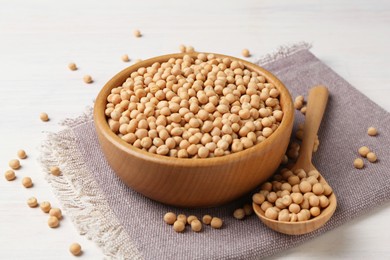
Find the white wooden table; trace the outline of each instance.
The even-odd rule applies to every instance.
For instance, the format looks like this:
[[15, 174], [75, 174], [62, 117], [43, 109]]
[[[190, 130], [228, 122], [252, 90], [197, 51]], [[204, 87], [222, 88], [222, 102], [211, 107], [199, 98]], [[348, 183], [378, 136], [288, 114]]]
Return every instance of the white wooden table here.
[[[0, 177], [0, 259], [72, 259], [67, 248], [72, 241], [79, 241], [85, 250], [82, 259], [103, 259], [102, 252], [94, 243], [79, 235], [68, 218], [64, 219], [58, 229], [49, 229], [46, 223], [47, 217], [38, 209], [31, 209], [25, 204], [28, 197], [35, 196], [40, 200], [48, 200], [58, 207], [58, 202], [43, 177], [43, 173], [37, 161], [39, 146], [47, 131], [59, 131], [58, 122], [65, 118], [79, 116], [92, 101], [104, 83], [114, 74], [129, 64], [121, 61], [121, 55], [126, 53], [134, 60], [178, 51], [179, 44], [193, 45], [197, 50], [240, 56], [241, 50], [248, 47], [254, 55], [261, 56], [283, 44], [298, 42], [303, 40], [313, 44], [312, 52], [320, 58], [357, 88], [385, 109], [390, 112], [390, 50], [390, 2], [385, 0], [359, 1], [338, 0], [324, 1], [303, 0], [295, 1], [270, 0], [216, 1], [99, 1], [0, 0], [0, 170], [2, 174], [8, 169], [8, 161], [16, 156], [16, 151], [22, 147], [29, 155], [28, 159], [22, 161], [23, 167], [17, 172], [18, 178], [11, 183]], [[284, 252], [271, 259], [322, 259], [331, 257], [341, 259], [384, 259], [389, 257], [390, 225], [388, 219], [390, 208], [389, 202], [376, 210], [299, 247]], [[20, 182], [23, 176], [32, 176], [35, 186], [30, 189], [23, 188]], [[83, 74], [91, 74], [95, 81], [91, 86], [82, 82]], [[51, 119], [47, 124], [39, 121], [39, 114], [44, 111], [48, 113]], [[67, 63], [75, 61], [79, 67], [78, 71], [72, 72], [67, 69]], [[145, 37], [135, 39], [132, 34], [134, 29], [140, 29]]]

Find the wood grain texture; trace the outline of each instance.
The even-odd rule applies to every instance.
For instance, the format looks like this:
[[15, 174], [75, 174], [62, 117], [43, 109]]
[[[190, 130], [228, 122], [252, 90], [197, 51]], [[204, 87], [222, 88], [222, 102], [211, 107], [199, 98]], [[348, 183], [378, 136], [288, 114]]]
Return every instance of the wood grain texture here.
[[[303, 131], [304, 131], [303, 136], [302, 143], [299, 156], [295, 164], [291, 169], [293, 171], [299, 169], [303, 169], [307, 173], [313, 170], [317, 170], [318, 171], [312, 163], [312, 157], [314, 141], [321, 123], [322, 118], [325, 111], [329, 93], [327, 88], [324, 86], [316, 86], [309, 90], [307, 109]], [[272, 229], [281, 233], [292, 235], [299, 235], [309, 233], [321, 227], [331, 218], [337, 207], [337, 201], [336, 196], [333, 192], [329, 197], [329, 203], [328, 207], [321, 211], [321, 214], [307, 221], [295, 222], [284, 222], [270, 219], [265, 217], [265, 213], [258, 204], [253, 203], [253, 207], [255, 212], [263, 223]], [[319, 182], [323, 184], [328, 184], [320, 173]]]
[[[341, 0], [318, 1], [306, 0], [287, 1], [279, 0], [209, 1], [205, 0], [191, 1], [170, 0], [164, 1], [98, 1], [0, 0], [0, 122], [0, 171], [2, 175], [7, 169], [8, 162], [21, 147], [30, 155], [22, 164], [22, 168], [17, 172], [18, 178], [12, 183], [0, 177], [0, 259], [70, 259], [67, 246], [74, 241], [80, 242], [85, 250], [82, 259], [103, 259], [102, 252], [94, 243], [79, 235], [66, 214], [60, 228], [55, 230], [47, 228], [46, 217], [41, 211], [28, 208], [25, 202], [29, 196], [35, 196], [40, 200], [48, 200], [60, 206], [43, 176], [42, 170], [36, 161], [39, 154], [39, 146], [47, 131], [57, 131], [62, 128], [56, 123], [65, 118], [78, 116], [95, 98], [103, 85], [118, 71], [128, 66], [119, 59], [126, 52], [132, 60], [176, 52], [180, 44], [192, 45], [197, 50], [240, 56], [242, 48], [248, 48], [253, 55], [252, 59], [272, 51], [279, 45], [305, 40], [313, 44], [312, 52], [355, 87], [385, 109], [390, 112], [390, 74], [388, 69], [390, 65], [390, 4], [388, 0], [357, 1]], [[390, 202], [381, 207], [294, 249], [288, 250], [268, 259], [302, 260], [323, 259], [386, 259], [390, 254], [388, 243], [390, 239], [390, 223], [388, 219], [390, 212]], [[35, 188], [27, 190], [21, 187], [20, 179], [28, 175], [33, 178]], [[91, 74], [95, 82], [89, 85], [82, 83], [83, 74]], [[40, 112], [47, 112], [51, 120], [44, 124], [38, 118]], [[72, 72], [67, 69], [68, 63], [73, 61], [79, 66], [79, 70]], [[135, 39], [132, 34], [134, 29], [140, 29], [144, 37]]]
[[[181, 58], [186, 54], [172, 54], [157, 57], [140, 62], [123, 70], [116, 75], [103, 87], [96, 100], [94, 110], [94, 121], [101, 146], [107, 160], [116, 173], [129, 187], [150, 198], [163, 203], [184, 207], [209, 207], [223, 204], [241, 196], [253, 189], [272, 175], [280, 163], [289, 143], [294, 117], [294, 109], [291, 97], [288, 90], [278, 79], [265, 69], [243, 60], [220, 54], [214, 54], [222, 58], [227, 57], [244, 63], [245, 67], [262, 75], [280, 91], [280, 103], [284, 116], [277, 130], [263, 142], [243, 151], [220, 157], [200, 159], [183, 159], [157, 155], [136, 148], [122, 140], [109, 128], [105, 114], [107, 96], [111, 93], [112, 89], [123, 84], [131, 73], [142, 67], [147, 67], [156, 62], [164, 62], [171, 58]], [[198, 53], [193, 53], [189, 56], [196, 57]]]

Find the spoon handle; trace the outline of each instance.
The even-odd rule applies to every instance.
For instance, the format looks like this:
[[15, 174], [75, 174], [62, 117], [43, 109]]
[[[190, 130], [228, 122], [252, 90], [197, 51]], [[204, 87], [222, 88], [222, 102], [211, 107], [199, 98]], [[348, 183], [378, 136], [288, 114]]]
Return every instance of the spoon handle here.
[[329, 93], [328, 94], [328, 89], [324, 86], [319, 85], [312, 88], [309, 93], [303, 131], [303, 141], [300, 150], [300, 154], [296, 164], [301, 166], [302, 168], [306, 168], [311, 166], [311, 162], [312, 158], [313, 148], [316, 136], [320, 126], [323, 115], [325, 111]]

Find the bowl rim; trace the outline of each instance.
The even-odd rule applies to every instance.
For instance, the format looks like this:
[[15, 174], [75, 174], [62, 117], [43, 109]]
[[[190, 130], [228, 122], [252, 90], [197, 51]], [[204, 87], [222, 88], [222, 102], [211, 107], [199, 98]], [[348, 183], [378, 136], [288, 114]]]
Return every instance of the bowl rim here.
[[[281, 135], [285, 133], [284, 129], [288, 128], [293, 122], [295, 112], [290, 92], [280, 80], [269, 71], [257, 65], [242, 59], [222, 54], [205, 52], [194, 52], [192, 53], [175, 53], [158, 56], [145, 60], [139, 62], [127, 67], [119, 72], [106, 83], [99, 92], [95, 100], [93, 115], [94, 122], [96, 130], [100, 132], [107, 140], [117, 148], [126, 153], [149, 162], [166, 165], [167, 164], [177, 167], [183, 166], [188, 167], [190, 163], [194, 167], [205, 167], [213, 165], [219, 165], [227, 163], [233, 160], [237, 160], [258, 150], [269, 149], [271, 144]], [[258, 73], [266, 78], [268, 82], [272, 83], [280, 92], [280, 97], [284, 100], [281, 105], [283, 113], [283, 118], [277, 129], [268, 137], [262, 142], [242, 151], [218, 157], [206, 158], [179, 158], [155, 154], [137, 148], [123, 140], [112, 131], [109, 126], [104, 112], [106, 107], [107, 102], [106, 98], [111, 93], [111, 89], [119, 86], [114, 83], [125, 77], [121, 85], [129, 75], [141, 67], [146, 67], [151, 65], [156, 62], [162, 62], [167, 61], [171, 58], [182, 58], [185, 54], [195, 58], [199, 53], [203, 53], [207, 55], [212, 54], [218, 57], [225, 58], [229, 58], [233, 60], [242, 62], [249, 69]]]

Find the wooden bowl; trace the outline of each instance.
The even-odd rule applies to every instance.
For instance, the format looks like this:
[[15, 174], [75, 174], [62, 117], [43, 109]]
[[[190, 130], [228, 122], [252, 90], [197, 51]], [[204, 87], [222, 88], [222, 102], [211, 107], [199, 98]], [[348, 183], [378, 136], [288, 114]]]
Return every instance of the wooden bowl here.
[[[149, 198], [167, 204], [183, 207], [207, 207], [220, 205], [233, 200], [249, 192], [272, 175], [279, 165], [286, 151], [289, 142], [294, 120], [294, 109], [290, 93], [278, 79], [265, 69], [246, 61], [225, 55], [215, 54], [215, 56], [240, 61], [249, 69], [262, 75], [280, 91], [280, 103], [284, 116], [277, 130], [264, 141], [246, 150], [221, 157], [198, 159], [184, 159], [158, 155], [147, 152], [132, 146], [121, 139], [110, 129], [104, 113], [108, 95], [113, 88], [122, 85], [132, 72], [141, 67], [149, 66], [156, 62], [163, 62], [171, 58], [182, 58], [185, 54], [170, 54], [142, 61], [127, 68], [115, 75], [102, 89], [96, 99], [94, 109], [94, 121], [99, 141], [103, 152], [109, 164], [123, 182], [131, 188]], [[193, 58], [198, 53], [190, 53]]]

